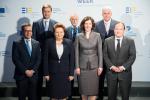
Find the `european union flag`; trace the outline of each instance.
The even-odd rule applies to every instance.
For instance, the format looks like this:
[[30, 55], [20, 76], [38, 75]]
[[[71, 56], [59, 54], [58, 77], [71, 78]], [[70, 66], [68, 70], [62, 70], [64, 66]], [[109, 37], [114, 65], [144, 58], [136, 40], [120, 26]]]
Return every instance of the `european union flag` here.
[[5, 8], [0, 8], [0, 13], [5, 13]]

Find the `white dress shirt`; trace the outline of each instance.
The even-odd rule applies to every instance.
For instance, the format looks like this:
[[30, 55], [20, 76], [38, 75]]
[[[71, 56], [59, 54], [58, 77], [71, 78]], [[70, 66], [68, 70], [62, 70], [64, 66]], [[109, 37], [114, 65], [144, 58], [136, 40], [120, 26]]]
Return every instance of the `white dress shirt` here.
[[107, 34], [109, 33], [110, 24], [111, 22], [111, 18], [110, 20], [106, 22], [104, 19], [104, 23]]

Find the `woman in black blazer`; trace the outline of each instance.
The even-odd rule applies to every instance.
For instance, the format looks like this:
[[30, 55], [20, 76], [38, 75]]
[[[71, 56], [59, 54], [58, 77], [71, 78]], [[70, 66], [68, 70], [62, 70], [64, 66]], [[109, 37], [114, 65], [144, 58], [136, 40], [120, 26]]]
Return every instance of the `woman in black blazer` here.
[[61, 99], [66, 100], [67, 96], [71, 95], [71, 80], [73, 80], [74, 70], [74, 48], [72, 43], [71, 40], [67, 39], [64, 38], [65, 32], [65, 28], [63, 24], [57, 23], [54, 27], [55, 37], [47, 40], [45, 45], [44, 60], [44, 76], [47, 81], [47, 84], [48, 94], [52, 100], [59, 99]]

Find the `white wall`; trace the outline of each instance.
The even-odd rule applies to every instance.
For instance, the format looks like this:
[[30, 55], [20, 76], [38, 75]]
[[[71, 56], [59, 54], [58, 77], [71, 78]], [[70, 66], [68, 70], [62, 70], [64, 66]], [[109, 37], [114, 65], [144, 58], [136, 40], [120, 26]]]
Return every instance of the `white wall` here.
[[52, 18], [68, 26], [70, 25], [69, 19], [69, 15], [75, 13], [79, 14], [80, 20], [80, 21], [86, 16], [91, 16], [97, 21], [102, 19], [101, 12], [101, 8], [104, 6], [111, 6], [113, 13], [113, 19], [119, 20], [123, 21], [126, 25], [127, 27], [127, 31], [126, 35], [130, 36], [131, 37], [135, 40], [137, 52], [137, 58], [133, 66], [133, 81], [150, 81], [149, 75], [150, 71], [150, 45], [149, 41], [150, 37], [150, 28], [149, 24], [150, 22], [150, 18], [148, 18], [150, 15], [150, 11], [149, 13], [150, 5], [149, 7], [150, 1], [148, 0], [0, 0], [0, 81], [7, 82], [13, 81], [13, 76], [14, 66], [11, 60], [11, 49], [13, 40], [20, 38], [19, 33], [20, 35], [20, 26], [25, 22], [32, 22], [37, 20], [42, 17], [41, 12], [41, 7], [44, 3], [48, 3], [47, 2], [51, 4], [53, 8], [53, 13]]

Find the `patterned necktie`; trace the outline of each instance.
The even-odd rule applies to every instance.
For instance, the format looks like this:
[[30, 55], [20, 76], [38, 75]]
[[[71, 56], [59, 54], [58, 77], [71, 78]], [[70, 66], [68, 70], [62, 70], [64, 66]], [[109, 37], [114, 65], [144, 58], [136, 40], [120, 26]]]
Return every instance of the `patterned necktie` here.
[[73, 43], [75, 40], [77, 32], [77, 28], [75, 26], [73, 29], [73, 33], [72, 37]]
[[45, 25], [45, 31], [48, 31], [49, 26], [49, 22], [48, 21], [44, 21]]
[[30, 40], [26, 40], [26, 46], [29, 54], [31, 57], [32, 49], [32, 48], [29, 43], [30, 43]]

